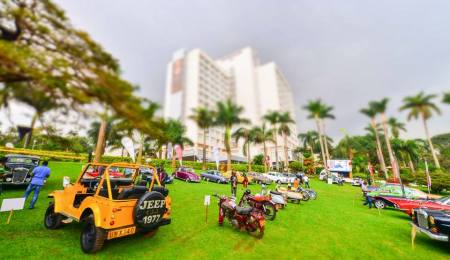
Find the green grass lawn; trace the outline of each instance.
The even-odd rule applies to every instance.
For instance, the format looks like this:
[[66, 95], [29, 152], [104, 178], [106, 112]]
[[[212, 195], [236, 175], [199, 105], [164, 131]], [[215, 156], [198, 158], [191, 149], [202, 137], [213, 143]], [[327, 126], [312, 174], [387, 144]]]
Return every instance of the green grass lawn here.
[[[362, 205], [360, 189], [349, 185], [342, 187], [312, 180], [312, 186], [318, 193], [318, 200], [299, 204], [289, 204], [287, 208], [278, 212], [275, 222], [266, 221], [266, 231], [263, 239], [258, 240], [243, 232], [235, 231], [228, 222], [222, 228], [217, 225], [218, 208], [216, 198], [212, 198], [212, 204], [209, 209], [208, 223], [205, 223], [204, 195], [213, 193], [230, 194], [229, 185], [210, 183], [191, 184], [176, 180], [173, 184], [168, 185], [172, 199], [172, 224], [162, 227], [154, 237], [148, 238], [139, 235], [116, 239], [106, 242], [102, 250], [95, 255], [96, 258], [118, 259], [132, 257], [167, 259], [229, 259], [236, 257], [247, 259], [266, 258], [332, 258], [347, 259], [390, 258], [448, 259], [450, 251], [447, 244], [434, 241], [422, 235], [417, 236], [415, 250], [411, 246], [410, 229], [408, 216], [396, 210], [383, 210], [380, 215], [377, 209], [370, 210]], [[42, 191], [35, 209], [15, 212], [10, 225], [6, 225], [8, 213], [0, 213], [0, 258], [83, 258], [87, 256], [81, 252], [79, 241], [81, 226], [76, 223], [69, 224], [58, 230], [46, 230], [43, 224], [44, 213], [50, 200], [46, 196], [50, 191], [62, 188], [62, 176], [70, 176], [72, 181], [77, 177], [82, 166], [78, 163], [65, 163], [51, 162], [52, 175]], [[23, 196], [24, 189], [15, 188], [4, 190], [1, 199]], [[250, 185], [253, 191], [260, 191], [260, 186]], [[240, 185], [238, 196], [243, 193]]]

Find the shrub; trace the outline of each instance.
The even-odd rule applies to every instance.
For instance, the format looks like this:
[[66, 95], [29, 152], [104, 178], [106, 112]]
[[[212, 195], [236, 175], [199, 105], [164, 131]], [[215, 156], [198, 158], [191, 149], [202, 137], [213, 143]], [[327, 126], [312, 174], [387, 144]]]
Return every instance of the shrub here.
[[292, 171], [297, 172], [303, 171], [303, 164], [301, 162], [297, 161], [294, 161], [289, 164], [289, 167]]

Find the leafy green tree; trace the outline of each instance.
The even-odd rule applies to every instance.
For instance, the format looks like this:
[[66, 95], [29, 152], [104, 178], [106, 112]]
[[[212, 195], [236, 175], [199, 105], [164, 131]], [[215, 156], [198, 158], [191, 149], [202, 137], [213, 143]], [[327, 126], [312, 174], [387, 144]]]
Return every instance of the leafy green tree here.
[[231, 134], [231, 130], [234, 125], [245, 124], [250, 122], [246, 119], [240, 117], [244, 109], [243, 107], [237, 105], [230, 100], [232, 99], [227, 99], [226, 101], [222, 101], [217, 103], [217, 109], [216, 124], [225, 128], [224, 139], [225, 146], [227, 154], [227, 170], [231, 170], [231, 147], [230, 142]]
[[321, 126], [320, 119], [321, 113], [323, 113], [323, 109], [324, 105], [320, 99], [316, 99], [318, 100], [309, 100], [306, 106], [302, 107], [309, 112], [308, 118], [310, 119], [314, 119], [316, 123], [317, 131], [319, 135], [320, 152], [321, 152], [323, 164], [325, 167], [326, 163], [326, 158], [324, 144], [322, 136]]
[[204, 170], [206, 170], [206, 135], [209, 134], [209, 130], [211, 126], [213, 126], [215, 119], [215, 112], [203, 107], [199, 107], [195, 109], [194, 108], [193, 113], [190, 117], [190, 119], [194, 121], [197, 125], [199, 128], [203, 130], [202, 156], [202, 163], [203, 161], [202, 168]]
[[243, 148], [243, 152], [244, 156], [247, 156], [248, 172], [252, 171], [251, 165], [251, 161], [250, 146], [255, 140], [256, 132], [252, 129], [243, 127], [239, 127], [231, 136], [235, 138], [235, 142], [238, 143], [240, 139], [244, 139]]
[[[178, 120], [173, 119], [169, 119], [166, 124], [164, 133], [166, 134], [168, 142], [169, 142], [174, 146], [178, 144], [179, 145], [180, 145], [183, 149], [185, 145], [193, 145], [193, 143], [190, 139], [185, 136], [186, 129], [184, 125]], [[172, 168], [176, 168], [176, 162], [175, 149], [172, 149]]]
[[279, 159], [278, 152], [278, 127], [280, 115], [281, 114], [277, 111], [269, 111], [263, 116], [263, 120], [271, 125], [272, 129], [273, 137], [275, 148], [275, 158], [276, 166], [277, 170], [279, 168], [279, 164], [278, 159]]
[[450, 104], [450, 92], [446, 92], [445, 94], [444, 92], [444, 96], [442, 102], [448, 104]]
[[267, 129], [265, 123], [263, 123], [261, 127], [254, 127], [252, 131], [254, 132], [255, 136], [255, 143], [258, 144], [263, 144], [263, 150], [264, 156], [263, 160], [264, 164], [264, 169], [266, 173], [268, 170], [269, 165], [268, 165], [266, 160], [268, 152], [267, 151], [267, 143], [270, 142], [275, 142], [274, 139], [273, 130], [271, 130]]
[[385, 162], [384, 157], [382, 150], [379, 134], [379, 130], [378, 125], [375, 118], [377, 114], [376, 110], [372, 107], [367, 107], [369, 108], [364, 108], [360, 110], [360, 112], [370, 118], [370, 129], [372, 129], [371, 133], [372, 133], [375, 138], [376, 143], [377, 155], [381, 168], [385, 176], [385, 178], [388, 178]]
[[262, 154], [257, 154], [259, 155], [255, 155], [253, 158], [252, 164], [255, 165], [264, 165], [264, 155]]
[[388, 132], [387, 123], [387, 119], [385, 113], [389, 99], [387, 98], [383, 98], [382, 100], [376, 101], [372, 101], [369, 103], [369, 107], [374, 110], [376, 114], [380, 114], [381, 118], [381, 124], [383, 128], [385, 140], [388, 151], [390, 161], [393, 171], [394, 177], [399, 179], [400, 175], [399, 170], [396, 166], [396, 161], [394, 156], [393, 153]]
[[428, 128], [427, 121], [433, 114], [433, 112], [440, 114], [440, 109], [431, 101], [437, 96], [433, 94], [427, 96], [424, 92], [420, 92], [420, 93], [414, 96], [410, 96], [403, 99], [403, 105], [400, 109], [401, 111], [405, 110], [409, 111], [407, 119], [411, 120], [412, 118], [417, 119], [421, 117], [425, 132], [434, 162], [436, 167], [440, 169], [440, 164], [435, 151], [433, 145], [429, 132]]
[[399, 138], [400, 132], [401, 131], [407, 132], [406, 131], [405, 125], [403, 122], [399, 122], [396, 118], [390, 117], [392, 118], [389, 118], [388, 122], [387, 122], [390, 128], [391, 128], [391, 132], [394, 138]]
[[317, 131], [311, 130], [304, 133], [302, 133], [298, 134], [298, 137], [302, 143], [304, 149], [308, 149], [310, 150], [310, 154], [312, 157], [315, 162], [314, 147], [316, 147], [319, 139], [319, 133], [318, 135]]
[[283, 139], [284, 160], [284, 164], [285, 166], [289, 171], [288, 145], [288, 138], [291, 134], [290, 124], [296, 123], [295, 122], [291, 117], [289, 112], [284, 112], [279, 115], [279, 126], [278, 130]]

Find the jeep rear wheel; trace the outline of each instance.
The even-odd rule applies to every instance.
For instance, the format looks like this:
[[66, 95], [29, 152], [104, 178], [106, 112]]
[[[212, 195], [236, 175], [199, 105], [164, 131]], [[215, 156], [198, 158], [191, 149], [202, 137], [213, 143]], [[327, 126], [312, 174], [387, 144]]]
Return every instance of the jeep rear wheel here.
[[106, 236], [106, 232], [104, 229], [96, 227], [94, 222], [94, 218], [92, 214], [87, 217], [85, 225], [82, 230], [80, 237], [80, 242], [82, 251], [86, 253], [94, 253], [100, 250], [102, 247], [104, 243]]
[[63, 217], [61, 214], [57, 213], [54, 212], [54, 203], [51, 203], [47, 209], [46, 211], [44, 220], [44, 224], [47, 229], [58, 229], [62, 224]]

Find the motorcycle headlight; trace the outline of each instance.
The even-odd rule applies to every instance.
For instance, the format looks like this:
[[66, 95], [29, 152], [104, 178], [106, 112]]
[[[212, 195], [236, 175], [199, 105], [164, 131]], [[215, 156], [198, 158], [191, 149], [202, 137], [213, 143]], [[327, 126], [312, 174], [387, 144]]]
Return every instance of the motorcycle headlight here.
[[9, 182], [13, 179], [10, 178], [6, 178], [6, 181]]
[[433, 216], [429, 216], [429, 222], [432, 226], [433, 225], [435, 224], [435, 220]]

